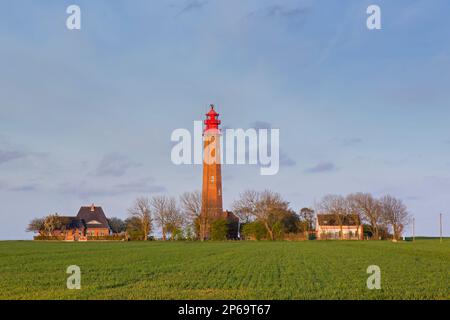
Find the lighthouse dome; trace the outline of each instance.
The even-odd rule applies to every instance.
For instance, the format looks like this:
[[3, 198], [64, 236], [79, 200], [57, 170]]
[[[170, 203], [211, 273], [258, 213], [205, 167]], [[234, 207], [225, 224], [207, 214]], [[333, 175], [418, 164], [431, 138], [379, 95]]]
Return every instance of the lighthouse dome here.
[[210, 105], [210, 109], [208, 113], [206, 115], [207, 119], [203, 122], [206, 126], [205, 131], [207, 131], [213, 129], [218, 129], [218, 127], [221, 123], [220, 119], [219, 121], [218, 119], [219, 113], [216, 112], [214, 108], [214, 105]]

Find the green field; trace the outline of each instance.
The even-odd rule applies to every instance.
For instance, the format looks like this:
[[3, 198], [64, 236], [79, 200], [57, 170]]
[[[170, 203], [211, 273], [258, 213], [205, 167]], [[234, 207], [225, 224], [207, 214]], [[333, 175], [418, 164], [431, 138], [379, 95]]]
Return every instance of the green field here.
[[[287, 242], [212, 242], [208, 243], [178, 242], [169, 243], [157, 242], [101, 243], [23, 242], [0, 242], [0, 299], [450, 299], [450, 241], [422, 240], [413, 243], [331, 241]], [[66, 285], [66, 268], [70, 265], [78, 265], [82, 271], [81, 290], [67, 290]], [[366, 270], [369, 265], [377, 265], [382, 269], [381, 290], [368, 290], [366, 286]]]

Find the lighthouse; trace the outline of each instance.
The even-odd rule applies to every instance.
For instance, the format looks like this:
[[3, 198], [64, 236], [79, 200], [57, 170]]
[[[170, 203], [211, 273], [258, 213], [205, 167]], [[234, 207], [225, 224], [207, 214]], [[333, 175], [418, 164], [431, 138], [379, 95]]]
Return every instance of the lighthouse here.
[[202, 203], [200, 219], [200, 236], [201, 240], [205, 240], [210, 239], [211, 224], [223, 215], [222, 192], [221, 161], [220, 141], [221, 137], [219, 126], [221, 122], [218, 118], [219, 114], [214, 110], [214, 105], [210, 105], [210, 109], [206, 116], [204, 123], [203, 138], [203, 175], [202, 198]]

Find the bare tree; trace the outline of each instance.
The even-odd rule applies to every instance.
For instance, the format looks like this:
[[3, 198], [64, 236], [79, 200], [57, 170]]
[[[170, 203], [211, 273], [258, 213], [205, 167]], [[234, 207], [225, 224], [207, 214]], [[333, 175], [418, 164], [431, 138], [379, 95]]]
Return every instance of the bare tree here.
[[166, 240], [166, 236], [167, 232], [166, 228], [167, 222], [167, 204], [168, 200], [166, 196], [155, 196], [151, 199], [151, 203], [153, 210], [154, 214], [154, 218], [157, 224], [157, 225], [161, 227], [162, 231], [163, 240]]
[[28, 232], [32, 232], [39, 233], [39, 235], [43, 235], [44, 231], [44, 228], [45, 218], [33, 218], [35, 219], [31, 220], [27, 227], [26, 231]]
[[340, 239], [344, 239], [343, 228], [344, 223], [349, 213], [349, 208], [348, 203], [345, 197], [337, 195], [325, 195], [322, 199], [317, 206], [318, 211], [322, 214], [326, 214], [331, 215], [340, 229], [339, 235]]
[[149, 233], [151, 232], [152, 226], [151, 208], [149, 199], [145, 197], [141, 197], [136, 199], [132, 207], [128, 211], [131, 217], [139, 219], [141, 228], [144, 236], [144, 240], [147, 240]]
[[167, 232], [171, 234], [171, 240], [174, 240], [174, 238], [177, 232], [182, 230], [182, 228], [186, 221], [185, 216], [184, 216], [182, 211], [178, 208], [177, 203], [175, 198], [169, 198], [167, 202], [167, 206], [166, 211], [167, 209], [166, 218], [166, 224], [165, 228]]
[[393, 236], [394, 240], [399, 240], [401, 236], [405, 226], [409, 224], [410, 218], [406, 207], [400, 199], [397, 199], [389, 195], [385, 195], [387, 196], [382, 197], [380, 201], [381, 202], [382, 218], [388, 226], [392, 228]]
[[163, 240], [167, 240], [167, 234], [170, 233], [173, 235], [173, 231], [177, 228], [181, 226], [183, 220], [180, 211], [177, 207], [175, 198], [170, 198], [166, 196], [156, 196], [151, 199], [151, 204], [153, 208], [155, 221], [160, 227], [162, 232]]
[[196, 191], [192, 192], [187, 192], [183, 193], [180, 197], [180, 201], [182, 208], [186, 213], [186, 216], [192, 221], [199, 217], [201, 212], [202, 199], [202, 195], [200, 191]]
[[254, 217], [254, 212], [257, 206], [257, 202], [259, 201], [259, 195], [257, 191], [251, 190], [247, 190], [241, 194], [239, 199], [235, 201], [232, 206], [234, 213], [238, 216], [240, 220], [246, 222], [250, 222]]
[[[195, 227], [196, 223], [199, 223], [200, 216], [201, 212], [202, 200], [202, 195], [200, 191], [196, 191], [192, 192], [187, 192], [183, 193], [180, 197], [180, 202], [183, 215], [184, 213], [185, 222], [193, 227], [197, 230]], [[201, 238], [201, 234], [197, 234], [197, 237]]]
[[280, 194], [267, 190], [260, 192], [248, 190], [241, 194], [240, 199], [234, 202], [233, 207], [234, 211], [241, 217], [247, 218], [247, 220], [254, 218], [264, 224], [271, 240], [275, 240], [274, 231], [275, 224], [280, 221], [280, 214], [289, 211], [289, 203], [283, 200]]
[[378, 240], [380, 236], [379, 233], [379, 229], [381, 222], [381, 213], [382, 213], [380, 201], [368, 193], [358, 193], [347, 196], [354, 205], [354, 208], [359, 215], [365, 222], [369, 224], [371, 232], [372, 232], [373, 238]]

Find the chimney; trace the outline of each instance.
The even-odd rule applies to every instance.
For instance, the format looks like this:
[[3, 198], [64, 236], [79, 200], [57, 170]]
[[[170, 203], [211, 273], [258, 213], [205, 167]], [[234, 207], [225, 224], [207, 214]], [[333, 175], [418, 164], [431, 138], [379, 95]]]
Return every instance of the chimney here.
[[93, 212], [95, 211], [95, 207], [94, 202], [91, 206], [91, 207], [90, 211]]

